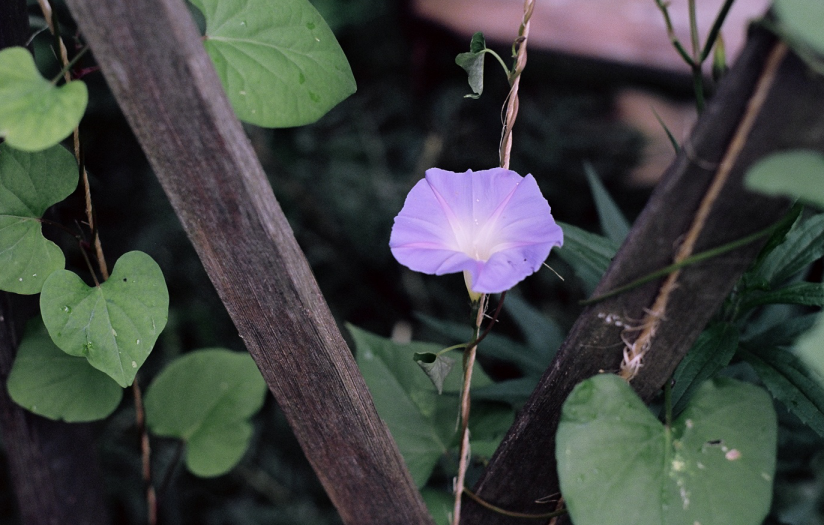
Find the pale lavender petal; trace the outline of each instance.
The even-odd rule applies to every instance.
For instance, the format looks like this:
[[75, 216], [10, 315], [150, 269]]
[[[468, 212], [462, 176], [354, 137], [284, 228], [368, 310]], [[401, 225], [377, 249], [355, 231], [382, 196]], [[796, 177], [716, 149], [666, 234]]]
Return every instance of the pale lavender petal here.
[[562, 232], [552, 218], [549, 207], [531, 174], [524, 178], [512, 171], [498, 168], [476, 172], [454, 173], [434, 168], [427, 171], [425, 179], [417, 183], [410, 192], [402, 210], [396, 218], [390, 239], [390, 248], [398, 261], [414, 270], [437, 275], [465, 271], [471, 275], [473, 292], [497, 293], [508, 289], [539, 268], [553, 246], [560, 246], [563, 241]]

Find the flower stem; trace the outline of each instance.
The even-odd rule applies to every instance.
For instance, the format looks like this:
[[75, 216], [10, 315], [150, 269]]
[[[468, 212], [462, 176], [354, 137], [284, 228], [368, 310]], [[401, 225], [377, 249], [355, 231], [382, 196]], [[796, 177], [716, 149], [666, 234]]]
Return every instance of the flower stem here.
[[460, 525], [461, 500], [464, 489], [465, 477], [470, 456], [469, 435], [468, 425], [470, 412], [470, 391], [471, 379], [475, 361], [477, 347], [480, 339], [481, 327], [489, 296], [483, 293], [478, 303], [475, 322], [475, 331], [472, 343], [468, 345], [464, 353], [464, 379], [461, 393], [460, 414], [461, 441], [459, 455], [459, 467], [455, 485], [455, 499], [452, 525]]

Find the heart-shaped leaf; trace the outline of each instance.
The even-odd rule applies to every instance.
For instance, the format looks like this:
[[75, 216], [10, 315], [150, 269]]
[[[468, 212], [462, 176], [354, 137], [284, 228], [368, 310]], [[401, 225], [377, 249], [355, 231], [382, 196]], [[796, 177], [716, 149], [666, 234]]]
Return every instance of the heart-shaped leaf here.
[[[451, 374], [444, 380], [443, 395], [438, 395], [436, 387], [417, 367], [412, 359], [414, 354], [434, 353], [442, 348], [438, 345], [416, 342], [400, 344], [349, 325], [349, 330], [355, 342], [357, 363], [371, 393], [378, 413], [387, 424], [395, 440], [415, 482], [420, 488], [425, 484], [440, 458], [456, 443], [456, 426], [459, 404], [458, 394], [462, 380], [461, 374]], [[472, 386], [482, 387], [492, 383], [478, 366], [474, 366]], [[470, 431], [474, 428], [470, 420]]]
[[52, 272], [64, 268], [65, 260], [62, 252], [58, 246], [43, 237], [40, 218], [48, 207], [66, 198], [76, 188], [78, 181], [77, 165], [72, 155], [64, 147], [56, 146], [40, 152], [30, 153], [13, 149], [4, 143], [0, 145], [0, 269], [0, 290], [22, 294], [32, 294], [39, 293], [45, 280]]
[[253, 431], [249, 418], [260, 410], [265, 398], [266, 384], [249, 354], [220, 349], [205, 349], [186, 354], [168, 365], [156, 378], [147, 391], [145, 398], [146, 421], [150, 430], [157, 435], [178, 438], [187, 443], [186, 464], [191, 473], [203, 477], [217, 476], [227, 472], [236, 465], [247, 449]]
[[484, 85], [483, 81], [484, 63], [486, 45], [484, 36], [482, 32], [476, 32], [471, 39], [470, 48], [470, 52], [461, 53], [457, 55], [455, 60], [456, 64], [465, 70], [468, 76], [468, 82], [474, 94], [464, 95], [468, 98], [478, 99], [482, 93]]
[[30, 53], [24, 47], [12, 47], [0, 51], [0, 137], [5, 137], [8, 144], [18, 149], [29, 151], [39, 151], [55, 145], [71, 133], [78, 125], [85, 111], [88, 100], [87, 86], [81, 81], [73, 81], [58, 87], [41, 76]]
[[440, 395], [443, 391], [444, 381], [454, 367], [456, 361], [452, 358], [438, 353], [428, 352], [422, 353], [415, 353], [413, 359], [430, 379]]
[[30, 324], [19, 347], [7, 384], [10, 397], [19, 405], [38, 415], [55, 420], [64, 420], [68, 422], [81, 422], [103, 419], [112, 413], [121, 402], [123, 391], [110, 377], [89, 365], [86, 359], [70, 356], [58, 349], [51, 340], [39, 318], [35, 324]]
[[670, 432], [656, 419], [623, 379], [605, 374], [588, 379], [577, 386], [565, 402], [557, 434], [556, 453], [561, 490], [575, 525], [634, 525], [645, 524], [668, 525], [716, 524], [733, 525], [759, 525], [770, 508], [776, 456], [777, 422], [771, 399], [765, 391], [753, 385], [725, 378], [708, 381], [699, 388], [682, 414], [674, 422]]
[[[824, 174], [824, 155], [817, 151], [811, 150], [788, 150], [771, 154], [760, 160], [749, 169], [746, 175], [745, 182], [746, 187], [771, 195], [789, 195], [810, 203], [819, 207], [824, 207], [824, 189], [821, 184], [821, 179]], [[817, 33], [822, 34], [820, 27], [820, 19], [808, 19], [815, 24]], [[824, 4], [816, 0], [810, 1], [819, 5], [824, 13]]]
[[40, 303], [43, 319], [52, 339], [59, 348], [70, 355], [86, 357], [91, 365], [107, 374], [125, 388], [132, 383], [138, 370], [150, 353], [157, 338], [167, 323], [169, 298], [163, 274], [155, 261], [144, 252], [134, 251], [125, 254], [117, 261], [108, 281], [96, 287], [89, 287], [75, 274], [66, 270], [55, 271], [44, 283]]
[[193, 4], [203, 13], [206, 20], [206, 34], [205, 47], [213, 62], [235, 112], [240, 120], [264, 127], [288, 127], [313, 123], [356, 90], [356, 84], [347, 60], [333, 33], [316, 9], [306, 0], [193, 0]]

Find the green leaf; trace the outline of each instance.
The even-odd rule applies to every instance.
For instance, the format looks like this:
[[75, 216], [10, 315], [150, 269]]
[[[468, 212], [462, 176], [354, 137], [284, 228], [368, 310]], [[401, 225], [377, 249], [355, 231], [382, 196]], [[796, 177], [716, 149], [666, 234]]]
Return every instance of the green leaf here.
[[803, 422], [821, 436], [824, 436], [824, 391], [816, 380], [809, 374], [800, 360], [787, 351], [774, 348], [764, 348], [754, 345], [739, 350], [740, 356], [751, 365], [769, 391]]
[[436, 388], [439, 394], [442, 394], [444, 381], [454, 367], [456, 360], [448, 356], [429, 352], [424, 353], [415, 353], [413, 357], [415, 361], [428, 377]]
[[337, 104], [356, 91], [356, 83], [346, 58], [333, 33], [316, 9], [306, 0], [279, 0], [275, 3], [264, 0], [192, 0], [193, 4], [203, 13], [206, 20], [206, 50], [213, 62], [235, 112], [240, 120], [264, 127], [291, 127], [315, 122]]
[[454, 495], [443, 490], [439, 490], [429, 487], [421, 488], [421, 494], [426, 505], [436, 525], [450, 525], [451, 522], [450, 517], [452, 515], [454, 503]]
[[503, 381], [472, 390], [472, 399], [504, 402], [516, 408], [521, 408], [537, 386], [540, 376], [528, 376], [520, 378]]
[[78, 184], [78, 169], [73, 156], [64, 148], [56, 146], [34, 154], [13, 149], [4, 143], [0, 145], [0, 269], [0, 290], [22, 294], [32, 294], [39, 293], [47, 277], [53, 272], [64, 268], [65, 260], [61, 249], [42, 235], [42, 225], [39, 220], [47, 208], [69, 196]]
[[[412, 358], [415, 353], [434, 353], [441, 349], [438, 345], [423, 343], [398, 344], [355, 327], [346, 325], [355, 342], [357, 363], [371, 393], [378, 413], [387, 424], [394, 438], [416, 484], [420, 487], [425, 484], [438, 460], [449, 451], [455, 436], [459, 402], [458, 393], [461, 387], [461, 374], [452, 374], [444, 381], [444, 394], [439, 396], [434, 385], [418, 368]], [[492, 384], [477, 365], [473, 374], [473, 388]]]
[[695, 524], [758, 525], [769, 512], [775, 464], [777, 425], [771, 399], [762, 389], [730, 379], [720, 378], [707, 382], [699, 388], [688, 406], [669, 431], [654, 417], [625, 381], [617, 376], [604, 374], [584, 381], [574, 389], [564, 404], [556, 439], [556, 456], [561, 489], [573, 522], [577, 525], [690, 525]]
[[483, 91], [483, 79], [485, 52], [486, 46], [484, 36], [482, 32], [476, 32], [471, 39], [470, 48], [470, 52], [461, 53], [457, 55], [455, 62], [468, 73], [468, 82], [474, 94], [467, 94], [464, 98], [469, 98], [478, 99]]
[[[771, 195], [789, 195], [820, 207], [824, 207], [824, 156], [819, 152], [811, 150], [791, 150], [772, 154], [762, 159], [749, 169], [746, 175], [745, 184], [747, 188]], [[821, 35], [820, 20], [824, 18], [809, 20], [815, 23], [817, 32]], [[812, 0], [818, 4], [820, 0]], [[824, 7], [824, 2], [819, 4]]]
[[157, 338], [167, 323], [169, 298], [162, 272], [152, 258], [143, 252], [134, 251], [123, 255], [116, 263], [109, 279], [98, 287], [89, 287], [75, 274], [66, 270], [55, 271], [44, 283], [40, 303], [44, 322], [54, 343], [69, 355], [86, 357], [91, 365], [107, 374], [125, 388], [132, 383], [138, 370], [150, 353]]
[[765, 257], [753, 278], [757, 281], [763, 281], [773, 286], [779, 285], [800, 272], [810, 264], [824, 255], [824, 214], [819, 214], [795, 226], [787, 235], [785, 241]]
[[[510, 362], [517, 366], [522, 372], [528, 375], [542, 375], [549, 363], [549, 359], [546, 355], [513, 341], [507, 337], [491, 332], [478, 347], [478, 353], [484, 356]], [[424, 325], [447, 338], [451, 342], [457, 343], [469, 341], [474, 336], [472, 328], [467, 325], [445, 321], [421, 314], [415, 315]]]
[[824, 377], [824, 318], [821, 314], [817, 314], [817, 318], [813, 328], [801, 336], [796, 343], [796, 352], [798, 356], [808, 368], [817, 375], [818, 383], [821, 384]]
[[5, 137], [9, 146], [26, 151], [39, 151], [55, 145], [71, 133], [78, 125], [85, 111], [88, 100], [87, 88], [82, 81], [73, 81], [58, 87], [41, 76], [30, 53], [24, 47], [12, 47], [0, 51], [0, 137]]
[[20, 345], [7, 382], [10, 397], [19, 405], [38, 415], [51, 419], [72, 422], [87, 422], [105, 418], [115, 410], [121, 401], [123, 390], [105, 374], [90, 366], [86, 359], [69, 356], [54, 345], [39, 318], [27, 327], [26, 333]]
[[704, 331], [679, 365], [674, 374], [674, 386], [672, 390], [673, 415], [677, 415], [682, 411], [697, 388], [723, 368], [729, 364], [738, 347], [739, 332], [736, 327], [728, 323], [718, 323]]
[[586, 293], [591, 294], [605, 273], [618, 248], [617, 244], [606, 238], [586, 231], [565, 223], [558, 222], [564, 233], [564, 246], [556, 250], [559, 256], [572, 267], [577, 276], [583, 282]]
[[586, 161], [584, 164], [584, 170], [591, 190], [593, 194], [600, 223], [603, 232], [609, 240], [616, 244], [622, 243], [630, 231], [630, 225], [627, 220], [605, 188], [590, 162]]
[[824, 4], [818, 0], [775, 0], [774, 7], [781, 22], [794, 34], [804, 40], [807, 44], [818, 52], [824, 54], [824, 35], [821, 30], [821, 22], [824, 18]]
[[744, 312], [754, 307], [766, 304], [793, 304], [811, 306], [824, 306], [824, 285], [820, 283], [813, 283], [801, 282], [788, 285], [779, 289], [766, 292], [752, 292], [747, 294], [745, 299], [740, 306], [740, 310]]
[[[747, 274], [754, 274], [758, 272], [766, 257], [782, 244], [785, 241], [788, 234], [797, 224], [801, 215], [804, 210], [804, 206], [797, 202], [776, 224], [776, 228], [770, 236], [753, 263]], [[749, 279], [750, 275], [745, 275], [744, 278]]]
[[182, 439], [186, 444], [186, 464], [189, 471], [198, 476], [209, 477], [221, 475], [232, 469], [240, 460], [248, 447], [253, 431], [249, 419], [262, 408], [267, 388], [254, 360], [248, 354], [214, 348], [187, 353], [164, 368], [147, 390], [145, 398], [146, 422], [149, 429], [156, 435]]
[[[507, 295], [504, 304], [504, 309], [513, 319], [525, 338], [531, 354], [536, 355], [533, 362], [535, 366], [530, 368], [536, 370], [542, 366], [546, 368], [563, 341], [565, 335], [562, 329], [551, 319], [522, 299], [514, 292], [510, 291]], [[544, 373], [540, 370], [539, 375]]]
[[814, 326], [820, 313], [816, 312], [811, 314], [798, 315], [788, 318], [782, 318], [774, 324], [764, 327], [761, 326], [762, 321], [759, 319], [758, 331], [747, 334], [741, 338], [746, 342], [756, 344], [762, 347], [776, 347], [792, 345], [803, 333], [808, 331]]

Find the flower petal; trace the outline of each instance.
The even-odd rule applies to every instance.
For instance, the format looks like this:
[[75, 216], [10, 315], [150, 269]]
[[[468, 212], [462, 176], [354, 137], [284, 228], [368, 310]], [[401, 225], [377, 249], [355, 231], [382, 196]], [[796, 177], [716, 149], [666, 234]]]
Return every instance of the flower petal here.
[[438, 275], [466, 270], [471, 276], [473, 292], [497, 293], [508, 289], [539, 268], [553, 246], [561, 246], [564, 236], [551, 215], [551, 210], [531, 174], [524, 178], [512, 171], [498, 168], [476, 172], [454, 173], [434, 168], [427, 171], [425, 179], [417, 183], [409, 193], [403, 208], [395, 220], [390, 239], [390, 248], [398, 261], [413, 270]]

